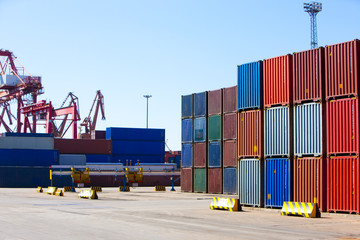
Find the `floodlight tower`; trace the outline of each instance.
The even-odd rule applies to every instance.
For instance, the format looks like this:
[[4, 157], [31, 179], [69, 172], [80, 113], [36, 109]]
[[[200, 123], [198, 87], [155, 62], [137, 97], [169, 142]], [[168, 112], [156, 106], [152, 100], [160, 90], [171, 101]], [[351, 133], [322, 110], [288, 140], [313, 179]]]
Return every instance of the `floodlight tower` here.
[[148, 128], [148, 102], [150, 97], [151, 99], [152, 95], [143, 95], [143, 98], [144, 96], [147, 100], [147, 109], [146, 113], [147, 111], [146, 118], [146, 128]]
[[317, 35], [317, 24], [316, 17], [319, 12], [322, 11], [322, 3], [316, 2], [311, 2], [309, 3], [304, 3], [304, 7], [305, 11], [306, 12], [310, 15], [311, 25], [311, 49], [317, 48], [318, 44]]

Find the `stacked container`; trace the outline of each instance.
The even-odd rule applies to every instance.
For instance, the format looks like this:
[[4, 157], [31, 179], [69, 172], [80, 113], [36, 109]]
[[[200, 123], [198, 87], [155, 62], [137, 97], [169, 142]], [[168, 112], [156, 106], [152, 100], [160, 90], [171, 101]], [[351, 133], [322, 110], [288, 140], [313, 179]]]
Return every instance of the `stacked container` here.
[[360, 194], [359, 187], [360, 183], [359, 170], [359, 94], [360, 44], [359, 40], [352, 41], [333, 45], [325, 47], [325, 80], [326, 102], [327, 132], [327, 164], [326, 168], [327, 178], [327, 205], [328, 211], [335, 212], [339, 212], [360, 213]]
[[263, 205], [263, 124], [263, 100], [262, 96], [263, 84], [263, 62], [261, 61], [238, 65], [238, 86], [237, 90], [238, 126], [238, 155], [239, 161], [238, 165], [239, 187], [239, 197], [240, 203], [244, 205], [259, 206], [259, 207]]
[[263, 197], [265, 207], [282, 207], [284, 201], [288, 201], [292, 200], [292, 157], [293, 153], [292, 118], [292, 95], [293, 91], [292, 62], [292, 55], [286, 55], [264, 60], [263, 67], [263, 73], [264, 89], [263, 91], [265, 112], [264, 135], [264, 152], [265, 157], [264, 168], [264, 193]]

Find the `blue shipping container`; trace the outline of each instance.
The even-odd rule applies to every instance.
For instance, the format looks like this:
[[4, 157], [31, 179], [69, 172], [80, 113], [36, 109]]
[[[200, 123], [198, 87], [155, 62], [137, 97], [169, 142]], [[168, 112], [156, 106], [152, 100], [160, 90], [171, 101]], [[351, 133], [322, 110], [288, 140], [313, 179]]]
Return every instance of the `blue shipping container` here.
[[219, 141], [215, 141], [213, 142], [209, 142], [208, 153], [208, 166], [211, 167], [215, 167], [217, 168], [222, 166], [221, 142]]
[[195, 117], [206, 116], [207, 112], [207, 92], [204, 92], [200, 93], [196, 93], [194, 97], [194, 115]]
[[182, 96], [182, 118], [191, 118], [193, 115], [193, 96], [192, 94], [190, 95], [186, 95]]
[[165, 142], [163, 141], [129, 141], [113, 140], [112, 143], [112, 153], [115, 155], [165, 155]]
[[0, 149], [0, 166], [48, 166], [55, 165], [59, 164], [59, 154], [57, 150], [44, 150], [24, 149]]
[[[54, 175], [53, 174], [52, 179], [53, 186], [57, 187], [61, 187], [61, 188], [65, 186], [72, 186], [72, 180], [70, 176], [68, 174], [67, 176], [65, 175], [57, 176], [59, 175]], [[49, 186], [51, 185], [47, 185], [45, 186]], [[49, 173], [48, 174], [49, 176]], [[91, 182], [91, 179], [90, 180]]]
[[192, 142], [193, 138], [193, 120], [191, 119], [183, 119], [182, 122], [182, 142], [186, 143], [187, 142]]
[[138, 128], [115, 128], [111, 127], [106, 129], [106, 139], [113, 140], [129, 140], [154, 141], [165, 141], [165, 129], [160, 129]]
[[265, 207], [282, 207], [284, 201], [291, 201], [292, 199], [292, 167], [291, 161], [287, 158], [275, 158], [271, 159], [266, 159], [264, 168], [265, 178], [265, 188], [264, 192], [265, 196], [264, 197]]
[[181, 155], [176, 155], [175, 158], [175, 162], [177, 166], [178, 169], [180, 169]]
[[6, 132], [1, 134], [3, 135], [2, 136], [8, 137], [12, 136], [10, 137], [53, 137], [53, 134], [37, 133], [20, 133], [10, 132]]
[[112, 161], [112, 156], [110, 155], [94, 154], [87, 154], [86, 157], [86, 163], [111, 163]]
[[263, 93], [262, 95], [263, 87], [263, 72], [262, 61], [257, 61], [259, 62], [254, 62], [246, 64], [240, 65], [238, 67], [238, 86], [237, 90], [238, 92], [237, 97], [238, 95], [237, 102], [238, 110], [253, 109], [257, 109], [262, 107], [262, 99]]
[[[48, 167], [0, 167], [0, 187], [17, 188], [34, 188], [39, 186], [46, 187], [50, 186], [49, 172], [50, 168]], [[69, 175], [68, 178], [71, 179]]]
[[139, 160], [139, 163], [164, 163], [165, 159], [165, 156], [163, 155], [114, 155], [113, 154], [111, 163], [121, 163], [125, 166], [127, 161], [130, 166], [130, 162], [131, 160], [131, 165], [135, 165]]
[[223, 175], [223, 193], [226, 194], [237, 194], [237, 169], [235, 168], [224, 168]]
[[193, 166], [193, 145], [191, 144], [182, 144], [182, 167], [184, 168], [188, 168]]
[[205, 117], [201, 117], [199, 118], [195, 118], [194, 123], [194, 142], [205, 142], [207, 137], [206, 134], [206, 119]]

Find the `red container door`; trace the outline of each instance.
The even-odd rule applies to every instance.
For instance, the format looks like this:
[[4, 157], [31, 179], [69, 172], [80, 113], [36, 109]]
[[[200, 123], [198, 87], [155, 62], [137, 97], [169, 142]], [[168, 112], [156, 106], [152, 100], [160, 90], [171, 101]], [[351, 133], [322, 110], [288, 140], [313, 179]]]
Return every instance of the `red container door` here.
[[226, 140], [232, 140], [237, 139], [237, 115], [238, 114], [234, 113], [223, 114], [223, 139]]
[[327, 149], [328, 155], [351, 154], [359, 154], [359, 103], [358, 99], [341, 99], [339, 100], [333, 100], [327, 103]]
[[235, 140], [228, 140], [223, 142], [223, 166], [226, 167], [236, 167], [237, 165], [237, 141]]
[[236, 112], [237, 110], [237, 86], [233, 86], [235, 87], [224, 88], [223, 91], [223, 113], [227, 113]]
[[263, 64], [264, 86], [264, 106], [269, 107], [279, 105], [287, 105], [291, 103], [292, 99], [292, 81], [293, 83], [292, 74], [292, 59], [291, 55], [287, 55], [264, 60]]
[[337, 212], [360, 213], [360, 182], [359, 173], [360, 169], [358, 157], [343, 156], [341, 157], [332, 157], [327, 159], [327, 203], [328, 211], [333, 212]]
[[326, 212], [325, 189], [325, 177], [324, 162], [323, 158], [295, 158], [294, 163], [294, 202], [310, 202], [314, 203], [316, 201], [319, 205], [320, 211]]
[[184, 192], [193, 192], [193, 169], [191, 168], [182, 168], [181, 171], [181, 180], [180, 178], [181, 184], [181, 191]]
[[349, 42], [341, 43], [325, 47], [325, 75], [326, 95], [326, 99], [331, 99], [342, 96], [346, 96], [350, 97], [359, 95], [359, 83], [360, 45], [360, 40], [355, 40]]
[[194, 167], [198, 167], [202, 168], [206, 167], [207, 151], [207, 144], [205, 143], [194, 143]]
[[238, 158], [249, 157], [255, 157], [262, 158], [263, 153], [262, 152], [263, 145], [262, 141], [263, 141], [262, 119], [262, 115], [263, 115], [261, 110], [254, 110], [252, 111], [238, 112]]
[[208, 171], [208, 193], [215, 194], [221, 194], [222, 192], [222, 168], [209, 168]]
[[222, 113], [222, 98], [223, 100], [222, 93], [222, 89], [220, 89], [218, 90], [209, 91], [208, 94], [208, 114], [211, 115], [217, 115]]

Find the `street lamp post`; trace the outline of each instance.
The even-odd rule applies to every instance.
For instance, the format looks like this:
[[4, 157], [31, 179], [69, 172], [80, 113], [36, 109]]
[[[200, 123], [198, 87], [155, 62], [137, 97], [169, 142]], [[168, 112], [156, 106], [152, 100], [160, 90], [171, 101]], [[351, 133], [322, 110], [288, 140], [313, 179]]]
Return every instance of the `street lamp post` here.
[[146, 119], [146, 128], [148, 128], [148, 102], [150, 97], [151, 99], [152, 95], [143, 95], [143, 98], [144, 96], [147, 100], [147, 104]]

